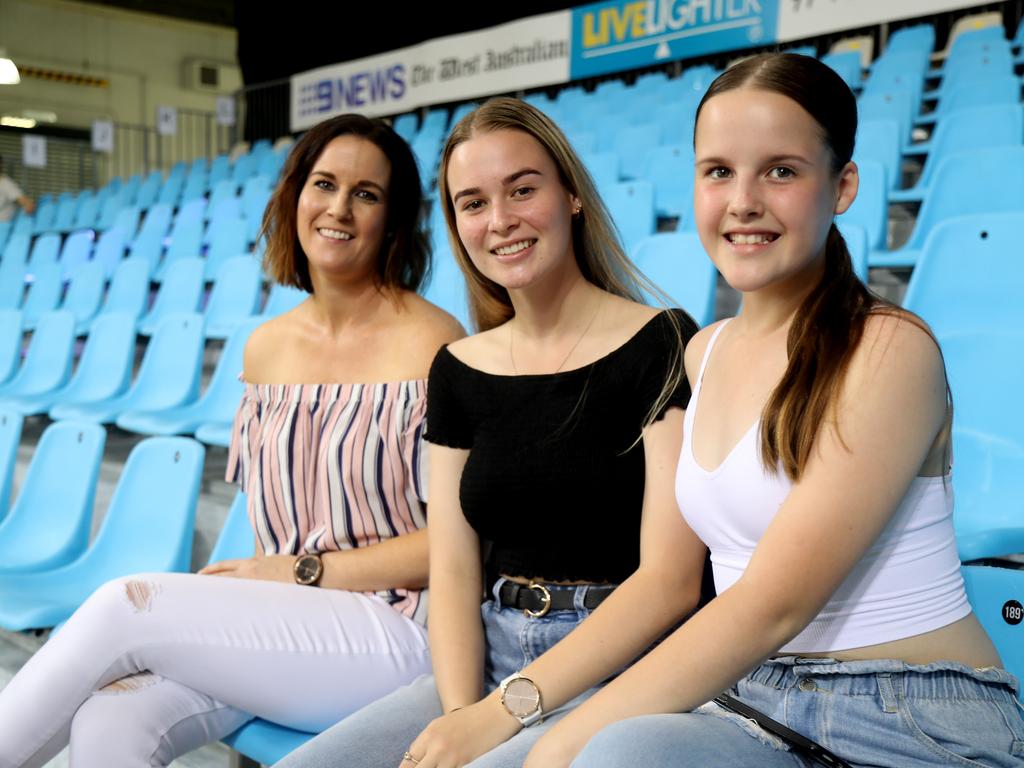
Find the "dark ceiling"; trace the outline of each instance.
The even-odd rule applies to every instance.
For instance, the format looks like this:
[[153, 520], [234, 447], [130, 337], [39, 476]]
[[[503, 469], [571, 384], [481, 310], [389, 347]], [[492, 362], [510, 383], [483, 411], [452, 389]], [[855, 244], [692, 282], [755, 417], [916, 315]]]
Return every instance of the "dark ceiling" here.
[[231, 27], [235, 27], [235, 0], [82, 0], [89, 3], [166, 16], [170, 17]]

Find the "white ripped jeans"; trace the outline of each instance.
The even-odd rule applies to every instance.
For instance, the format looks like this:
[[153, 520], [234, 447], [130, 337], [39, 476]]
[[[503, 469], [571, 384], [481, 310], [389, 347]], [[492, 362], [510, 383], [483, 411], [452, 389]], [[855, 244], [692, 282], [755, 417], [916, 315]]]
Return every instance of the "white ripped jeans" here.
[[255, 715], [299, 730], [320, 731], [367, 704], [431, 670], [425, 630], [375, 596], [273, 582], [187, 574], [147, 574], [113, 581], [100, 588], [0, 691], [0, 768], [25, 768], [43, 765], [70, 742], [71, 767], [135, 768], [167, 765], [180, 754], [225, 736]]

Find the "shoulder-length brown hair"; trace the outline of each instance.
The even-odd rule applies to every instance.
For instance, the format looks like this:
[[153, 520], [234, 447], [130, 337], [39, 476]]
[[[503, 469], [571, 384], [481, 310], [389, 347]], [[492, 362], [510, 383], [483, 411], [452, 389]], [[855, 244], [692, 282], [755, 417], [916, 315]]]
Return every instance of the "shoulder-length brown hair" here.
[[[867, 317], [876, 312], [895, 313], [928, 330], [923, 321], [871, 293], [855, 274], [845, 242], [834, 221], [826, 239], [824, 276], [798, 308], [787, 335], [788, 365], [761, 414], [760, 453], [765, 468], [772, 471], [779, 465], [792, 481], [798, 480], [807, 464], [816, 438], [827, 416], [833, 415], [852, 356], [862, 340]], [[705, 104], [718, 94], [745, 87], [781, 94], [793, 100], [819, 124], [824, 143], [831, 153], [831, 170], [836, 177], [852, 158], [857, 127], [857, 101], [848, 86], [832, 69], [811, 57], [792, 54], [763, 54], [744, 60], [719, 76], [711, 85], [698, 106], [697, 117]]]
[[390, 161], [390, 179], [388, 187], [386, 235], [377, 261], [376, 280], [381, 288], [399, 288], [411, 291], [418, 290], [429, 268], [430, 256], [428, 241], [421, 228], [422, 187], [415, 159], [408, 145], [384, 121], [355, 114], [345, 114], [323, 121], [304, 134], [291, 150], [280, 181], [271, 197], [263, 217], [261, 236], [266, 238], [265, 271], [278, 283], [313, 293], [307, 259], [298, 240], [296, 219], [299, 196], [316, 161], [326, 146], [335, 138], [345, 135], [360, 136], [377, 146]]

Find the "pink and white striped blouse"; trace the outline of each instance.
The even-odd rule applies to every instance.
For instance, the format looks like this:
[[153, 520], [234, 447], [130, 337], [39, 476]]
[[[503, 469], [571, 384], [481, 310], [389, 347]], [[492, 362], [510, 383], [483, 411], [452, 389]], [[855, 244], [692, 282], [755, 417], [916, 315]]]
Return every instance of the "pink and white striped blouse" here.
[[[368, 546], [426, 526], [425, 447], [426, 379], [374, 384], [258, 385], [247, 383], [235, 420], [226, 473], [228, 481], [238, 483], [247, 496], [249, 516], [259, 544], [265, 554], [297, 554], [351, 549]], [[419, 590], [393, 589], [375, 593], [402, 613], [424, 625], [426, 621], [426, 594]]]

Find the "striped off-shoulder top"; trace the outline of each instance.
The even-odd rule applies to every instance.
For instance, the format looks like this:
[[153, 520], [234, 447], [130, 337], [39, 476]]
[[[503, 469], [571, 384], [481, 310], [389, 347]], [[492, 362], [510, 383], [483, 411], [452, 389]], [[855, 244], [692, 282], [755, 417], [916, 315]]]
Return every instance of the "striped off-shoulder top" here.
[[[235, 420], [226, 473], [247, 494], [249, 515], [259, 546], [265, 554], [299, 554], [365, 547], [426, 526], [426, 470], [423, 438], [426, 410], [426, 379], [374, 384], [247, 385]], [[427, 608], [424, 591], [393, 588], [375, 593], [403, 614], [425, 625]]]

